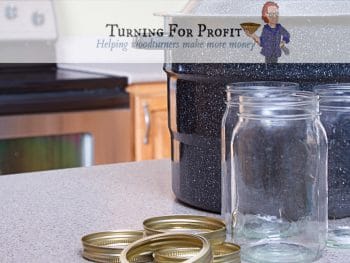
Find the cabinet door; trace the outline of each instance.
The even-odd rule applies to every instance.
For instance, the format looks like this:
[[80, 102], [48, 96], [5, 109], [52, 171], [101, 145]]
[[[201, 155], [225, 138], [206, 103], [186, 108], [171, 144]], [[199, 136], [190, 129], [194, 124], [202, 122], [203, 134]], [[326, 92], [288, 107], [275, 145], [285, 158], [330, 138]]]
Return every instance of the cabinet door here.
[[157, 96], [141, 97], [136, 110], [135, 131], [135, 156], [137, 161], [145, 160], [169, 158], [171, 154], [170, 139], [170, 133], [168, 127], [167, 101], [166, 96]]

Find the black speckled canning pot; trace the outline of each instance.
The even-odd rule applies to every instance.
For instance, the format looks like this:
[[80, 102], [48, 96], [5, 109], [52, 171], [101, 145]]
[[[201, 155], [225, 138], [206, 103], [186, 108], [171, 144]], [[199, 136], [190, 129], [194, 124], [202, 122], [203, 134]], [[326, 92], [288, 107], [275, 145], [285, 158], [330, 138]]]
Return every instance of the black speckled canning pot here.
[[287, 81], [300, 83], [303, 90], [310, 90], [317, 84], [341, 82], [350, 82], [350, 64], [232, 64], [182, 64], [166, 63], [164, 68], [168, 75], [169, 126], [171, 131], [172, 141], [172, 168], [173, 190], [179, 200], [194, 207], [213, 212], [220, 212], [221, 208], [221, 144], [220, 140], [221, 128], [221, 121], [225, 108], [225, 85], [232, 82], [251, 81]]

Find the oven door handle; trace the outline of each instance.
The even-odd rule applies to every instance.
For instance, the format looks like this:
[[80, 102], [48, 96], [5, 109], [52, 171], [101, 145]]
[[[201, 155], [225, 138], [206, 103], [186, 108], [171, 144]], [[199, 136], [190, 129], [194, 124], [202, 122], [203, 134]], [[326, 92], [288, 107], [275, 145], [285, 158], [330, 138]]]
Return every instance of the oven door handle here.
[[144, 112], [144, 118], [146, 129], [144, 138], [143, 142], [145, 145], [149, 144], [149, 140], [151, 125], [151, 116], [149, 108], [149, 106], [146, 102], [143, 106]]

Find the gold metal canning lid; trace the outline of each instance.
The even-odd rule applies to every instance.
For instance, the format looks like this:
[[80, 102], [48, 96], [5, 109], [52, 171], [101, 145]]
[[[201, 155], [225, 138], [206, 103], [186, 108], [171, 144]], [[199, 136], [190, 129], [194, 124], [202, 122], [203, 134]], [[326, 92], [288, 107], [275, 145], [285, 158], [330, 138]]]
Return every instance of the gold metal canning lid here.
[[144, 221], [143, 224], [146, 236], [164, 233], [184, 233], [197, 234], [202, 236], [209, 240], [212, 245], [224, 243], [226, 239], [226, 228], [225, 224], [222, 220], [215, 218], [202, 216], [186, 215], [176, 215], [174, 216], [167, 216], [150, 218]]
[[161, 234], [148, 237], [135, 242], [126, 248], [122, 253], [120, 259], [122, 263], [128, 263], [141, 256], [153, 256], [156, 251], [167, 249], [171, 249], [175, 251], [185, 249], [196, 249], [199, 251], [194, 256], [181, 262], [186, 263], [213, 263], [213, 258], [211, 248], [209, 241], [203, 237], [197, 235], [187, 234], [173, 234]]
[[[183, 262], [188, 259], [196, 255], [199, 251], [199, 249], [193, 248], [185, 248], [181, 249], [170, 249], [158, 250], [154, 255], [154, 263], [172, 263]], [[212, 250], [214, 258], [213, 263], [241, 263], [240, 254], [240, 246], [230, 243], [222, 243], [224, 244], [217, 245], [212, 247]]]
[[[143, 238], [143, 231], [126, 231], [113, 231], [96, 233], [87, 235], [82, 238], [83, 250], [83, 257], [87, 259], [95, 262], [108, 263], [120, 263], [120, 254], [127, 246], [136, 241]], [[133, 262], [149, 262], [150, 257], [143, 257], [135, 259]]]
[[241, 249], [238, 245], [231, 243], [225, 243], [215, 246], [213, 246], [214, 262], [215, 263], [239, 263], [241, 262], [240, 253]]
[[169, 249], [159, 250], [155, 252], [154, 257], [154, 262], [157, 263], [173, 263], [182, 262], [198, 254], [200, 250], [197, 248], [184, 248], [180, 249]]

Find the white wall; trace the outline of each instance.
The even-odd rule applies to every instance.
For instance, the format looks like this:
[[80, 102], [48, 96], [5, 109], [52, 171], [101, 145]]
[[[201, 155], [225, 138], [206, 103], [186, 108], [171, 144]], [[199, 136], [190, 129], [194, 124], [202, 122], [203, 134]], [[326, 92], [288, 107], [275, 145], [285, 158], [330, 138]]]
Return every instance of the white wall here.
[[105, 24], [108, 23], [116, 23], [128, 27], [139, 27], [162, 26], [163, 19], [152, 15], [156, 12], [166, 11], [171, 12], [180, 11], [187, 2], [187, 0], [57, 0], [55, 2], [59, 32], [61, 36], [71, 36], [84, 35], [86, 36], [106, 33]]

